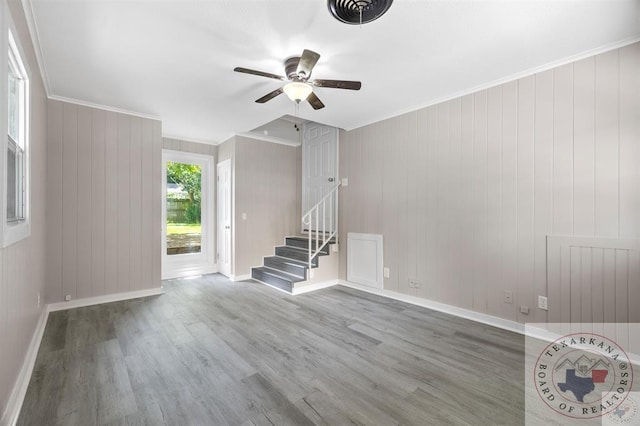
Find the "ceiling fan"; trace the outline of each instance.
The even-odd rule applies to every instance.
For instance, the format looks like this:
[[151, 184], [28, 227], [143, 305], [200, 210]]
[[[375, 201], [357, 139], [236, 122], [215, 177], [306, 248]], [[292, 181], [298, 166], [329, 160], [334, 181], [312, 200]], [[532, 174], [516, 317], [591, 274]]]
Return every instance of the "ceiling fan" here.
[[287, 94], [290, 99], [297, 103], [307, 100], [314, 110], [318, 110], [325, 106], [313, 91], [313, 87], [321, 87], [342, 89], [357, 90], [361, 89], [361, 82], [357, 81], [335, 80], [318, 79], [310, 80], [311, 74], [313, 69], [320, 57], [318, 53], [305, 49], [301, 56], [296, 56], [286, 59], [284, 63], [286, 77], [265, 72], [239, 67], [234, 68], [235, 72], [250, 74], [274, 79], [282, 81], [288, 81], [288, 83], [256, 100], [257, 103], [264, 103], [283, 93]]

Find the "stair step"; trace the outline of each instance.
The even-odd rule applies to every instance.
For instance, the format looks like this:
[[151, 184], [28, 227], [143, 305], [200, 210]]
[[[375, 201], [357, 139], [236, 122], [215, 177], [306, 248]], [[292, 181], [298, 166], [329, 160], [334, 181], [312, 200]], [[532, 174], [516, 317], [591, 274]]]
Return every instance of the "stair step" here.
[[290, 292], [292, 291], [295, 282], [299, 282], [304, 280], [303, 278], [297, 277], [287, 273], [264, 266], [262, 267], [252, 268], [252, 278], [262, 282], [284, 290]]
[[[308, 251], [309, 239], [306, 237], [286, 237], [285, 240], [287, 246], [295, 247], [304, 249]], [[329, 244], [335, 244], [335, 240], [332, 238], [329, 242], [320, 252], [325, 254], [329, 254]], [[312, 249], [315, 249], [316, 240], [311, 238]]]
[[[275, 248], [275, 254], [278, 256], [285, 257], [291, 259], [297, 260], [303, 262], [308, 262], [308, 250], [291, 246], [280, 246]], [[318, 265], [318, 255], [312, 260], [312, 265], [317, 268]], [[325, 253], [319, 253], [319, 255], [325, 255]]]
[[306, 276], [306, 271], [308, 268], [308, 264], [304, 262], [299, 261], [288, 258], [277, 256], [264, 257], [264, 266], [274, 269], [283, 271], [293, 275], [301, 277], [304, 280]]

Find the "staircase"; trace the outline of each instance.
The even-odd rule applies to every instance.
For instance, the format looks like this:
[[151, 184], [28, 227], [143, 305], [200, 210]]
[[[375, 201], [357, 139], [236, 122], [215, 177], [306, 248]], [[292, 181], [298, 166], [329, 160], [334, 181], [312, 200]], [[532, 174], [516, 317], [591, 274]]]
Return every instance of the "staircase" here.
[[[252, 279], [271, 286], [276, 287], [287, 292], [292, 293], [295, 283], [306, 281], [311, 275], [309, 268], [316, 269], [319, 265], [320, 257], [329, 255], [330, 251], [330, 245], [335, 243], [334, 239], [329, 240], [327, 244], [318, 251], [318, 254], [309, 261], [309, 238], [305, 236], [299, 237], [285, 237], [285, 246], [279, 246], [275, 248], [275, 256], [264, 257], [263, 266], [252, 268]], [[315, 248], [317, 243], [315, 239], [311, 239], [311, 246]]]

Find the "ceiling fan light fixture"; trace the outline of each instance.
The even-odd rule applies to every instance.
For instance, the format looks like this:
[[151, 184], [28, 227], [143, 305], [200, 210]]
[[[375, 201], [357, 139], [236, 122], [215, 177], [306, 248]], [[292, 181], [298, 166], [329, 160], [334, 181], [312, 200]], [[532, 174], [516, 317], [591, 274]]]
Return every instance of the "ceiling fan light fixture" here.
[[313, 90], [310, 84], [300, 82], [293, 82], [286, 84], [283, 88], [284, 93], [293, 101], [297, 103], [306, 100]]
[[331, 14], [338, 20], [344, 23], [355, 25], [362, 24], [374, 21], [387, 12], [394, 0], [328, 0], [328, 7]]

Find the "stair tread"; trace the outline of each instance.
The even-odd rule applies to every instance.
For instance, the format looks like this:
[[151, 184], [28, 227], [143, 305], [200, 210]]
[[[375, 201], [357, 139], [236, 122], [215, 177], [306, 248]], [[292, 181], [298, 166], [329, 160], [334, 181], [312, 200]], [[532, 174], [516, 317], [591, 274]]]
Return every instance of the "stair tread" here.
[[297, 282], [304, 281], [304, 278], [294, 275], [287, 273], [287, 272], [271, 268], [267, 266], [263, 266], [254, 268], [253, 269], [278, 278], [292, 282], [292, 283]]
[[[309, 239], [309, 237], [303, 236], [289, 236], [291, 237], [286, 237], [286, 239], [290, 239], [294, 240], [307, 242]], [[334, 244], [336, 243], [335, 238], [331, 238], [328, 242], [330, 244]], [[312, 243], [313, 242], [318, 241], [314, 238], [311, 238]]]

